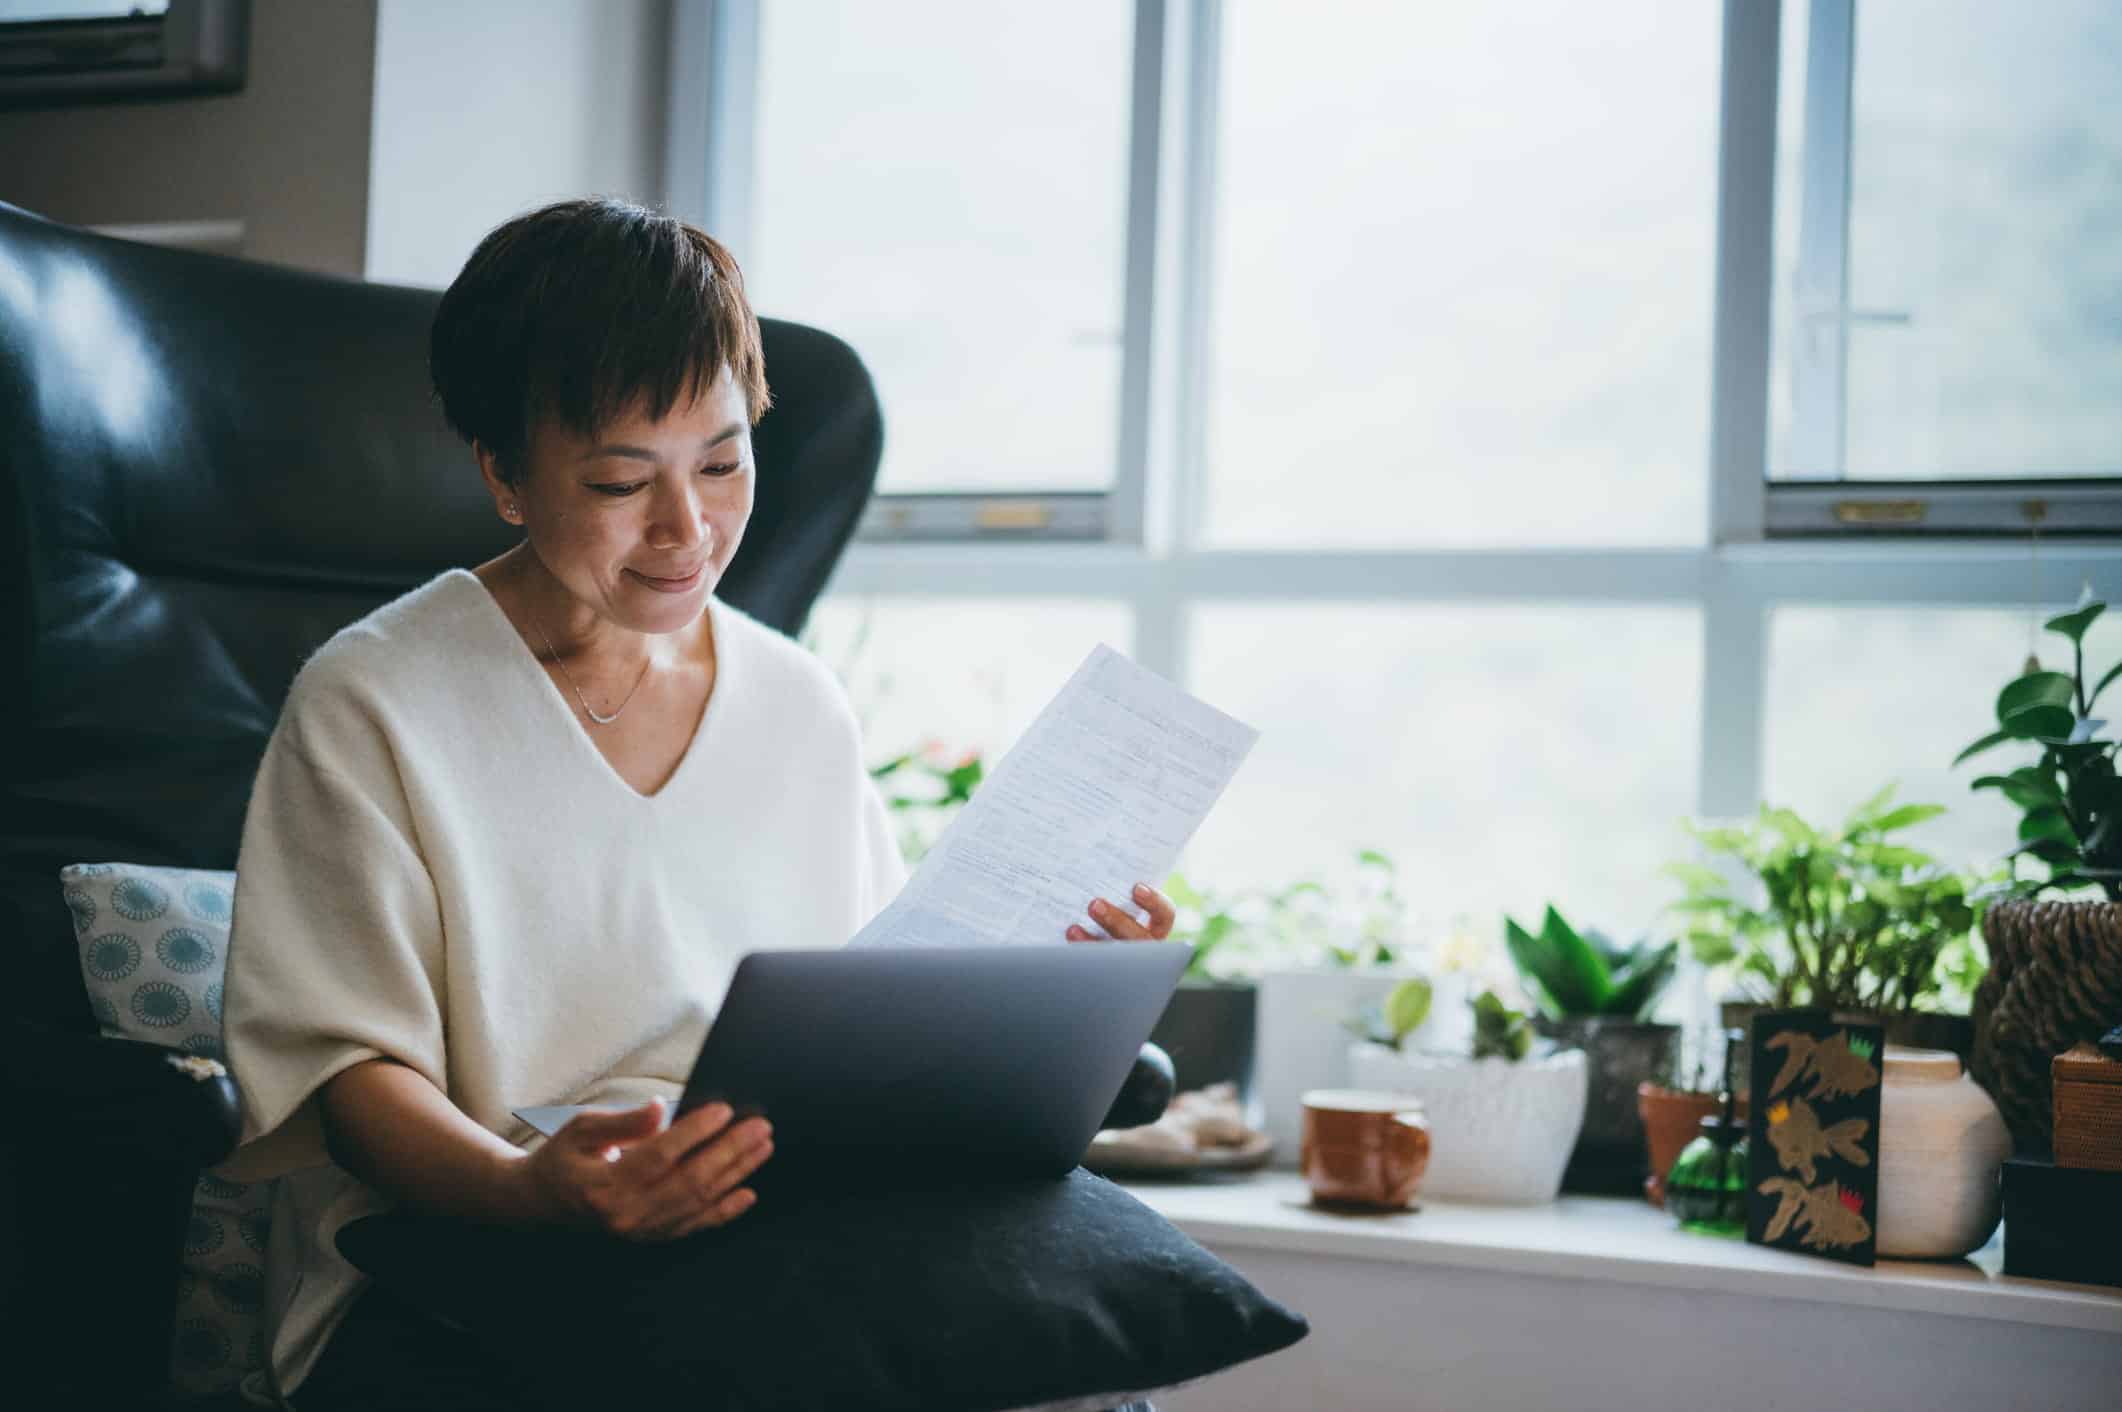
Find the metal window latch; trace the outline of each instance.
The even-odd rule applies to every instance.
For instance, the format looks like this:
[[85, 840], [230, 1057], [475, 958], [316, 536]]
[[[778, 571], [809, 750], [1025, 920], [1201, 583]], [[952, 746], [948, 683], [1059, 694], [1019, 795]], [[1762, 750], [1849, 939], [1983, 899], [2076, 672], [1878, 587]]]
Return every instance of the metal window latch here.
[[980, 503], [975, 512], [975, 526], [982, 531], [1021, 531], [1045, 529], [1053, 522], [1052, 508], [1044, 504], [1001, 501]]
[[1835, 502], [1833, 512], [1836, 522], [1848, 525], [1917, 525], [1927, 517], [1928, 505], [1925, 500], [1905, 500], [1843, 500]]

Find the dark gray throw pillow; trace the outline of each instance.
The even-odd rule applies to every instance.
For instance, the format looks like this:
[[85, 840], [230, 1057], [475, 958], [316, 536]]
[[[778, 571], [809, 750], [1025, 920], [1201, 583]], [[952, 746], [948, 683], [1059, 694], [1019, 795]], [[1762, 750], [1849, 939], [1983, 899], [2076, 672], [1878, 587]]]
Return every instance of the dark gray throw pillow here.
[[1309, 1325], [1116, 1185], [1079, 1169], [1063, 1178], [852, 1191], [786, 1188], [726, 1227], [668, 1245], [645, 1246], [580, 1232], [517, 1231], [400, 1212], [355, 1221], [337, 1239], [346, 1257], [398, 1298], [453, 1324], [512, 1367], [530, 1373], [557, 1406], [654, 1406], [729, 1409], [917, 1409], [921, 1412], [992, 1412], [1054, 1401], [1169, 1386], [1290, 1346], [1307, 1334]]

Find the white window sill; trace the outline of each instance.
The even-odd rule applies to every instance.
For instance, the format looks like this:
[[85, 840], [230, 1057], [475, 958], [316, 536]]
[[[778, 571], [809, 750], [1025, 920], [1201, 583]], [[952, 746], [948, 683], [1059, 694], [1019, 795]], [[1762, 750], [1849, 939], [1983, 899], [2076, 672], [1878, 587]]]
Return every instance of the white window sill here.
[[1623, 1283], [1680, 1290], [1823, 1302], [2122, 1334], [2122, 1291], [2004, 1276], [2000, 1238], [1962, 1262], [1882, 1261], [1870, 1269], [1679, 1231], [1671, 1217], [1639, 1200], [1568, 1196], [1547, 1207], [1506, 1207], [1422, 1201], [1412, 1213], [1341, 1215], [1313, 1209], [1301, 1178], [1292, 1172], [1271, 1172], [1192, 1185], [1136, 1181], [1125, 1188], [1194, 1239], [1226, 1253], [1251, 1249]]

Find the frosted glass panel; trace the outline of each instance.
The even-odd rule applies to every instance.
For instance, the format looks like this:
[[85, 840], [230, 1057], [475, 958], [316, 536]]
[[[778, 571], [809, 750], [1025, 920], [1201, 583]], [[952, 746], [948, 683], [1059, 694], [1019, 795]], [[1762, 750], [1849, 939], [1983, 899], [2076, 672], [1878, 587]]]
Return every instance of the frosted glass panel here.
[[901, 597], [874, 600], [834, 594], [818, 604], [803, 638], [845, 681], [864, 730], [867, 758], [874, 764], [929, 743], [952, 754], [978, 748], [992, 764], [1009, 746], [1093, 648], [1102, 641], [1125, 653], [1132, 650], [1132, 613], [1126, 606], [1109, 600], [1043, 598], [995, 600]]
[[[1951, 812], [1910, 831], [1908, 841], [1954, 864], [1992, 864], [2016, 846], [2017, 811], [1991, 791], [1970, 792], [1972, 778], [2034, 761], [2032, 746], [2002, 746], [1954, 770], [1950, 763], [1962, 748], [1995, 728], [1995, 696], [2021, 670], [2031, 645], [2049, 669], [2071, 671], [2068, 642], [2047, 632], [2030, 639], [2028, 609], [1803, 606], [1777, 609], [1771, 619], [1764, 786], [1767, 798], [1834, 821], [1890, 779], [1898, 779], [1903, 800], [1945, 804]], [[2087, 635], [2088, 686], [2122, 654], [2122, 624], [2109, 614]], [[2065, 604], [2040, 611], [2041, 620], [2069, 608]], [[2111, 686], [2102, 715], [2117, 707]]]
[[1205, 531], [1228, 544], [1519, 546], [1689, 544], [1704, 539], [1720, 7], [1695, 0], [1517, 0], [1497, 4], [1241, 3], [1227, 5]]
[[[1926, 0], [1922, 3], [1857, 4], [1850, 144], [1846, 309], [1796, 304], [1806, 62], [1807, 6], [1785, 3], [1777, 219], [1777, 364], [1772, 473], [1795, 477], [1834, 474], [1834, 464], [1808, 464], [1804, 447], [1834, 448], [1833, 407], [1807, 410], [1793, 364], [1827, 356], [1832, 339], [1847, 337], [1842, 475], [1854, 479], [2122, 475], [2122, 245], [2122, 34], [2122, 9], [2109, 0], [2048, 0], [2038, 5], [2001, 5], [1992, 0]], [[1824, 432], [1801, 435], [1795, 419], [1823, 417]]]
[[1695, 802], [1701, 654], [1699, 613], [1691, 607], [1244, 604], [1199, 607], [1192, 618], [1192, 689], [1263, 731], [1260, 743], [1188, 855], [1188, 872], [1225, 887], [1276, 884], [1341, 866], [1362, 846], [1393, 856], [1414, 907], [1436, 918], [1471, 913], [1487, 926], [1506, 908], [1535, 912], [1550, 899], [1581, 922], [1628, 934], [1652, 926], [1671, 890], [1656, 870], [1684, 850], [1677, 822]]
[[1102, 489], [1113, 481], [1122, 312], [1132, 7], [1118, 0], [1052, 5], [1030, 0], [771, 0], [761, 6], [753, 246], [738, 252], [761, 312], [823, 326], [853, 344], [874, 372], [889, 429], [880, 486], [884, 491]]

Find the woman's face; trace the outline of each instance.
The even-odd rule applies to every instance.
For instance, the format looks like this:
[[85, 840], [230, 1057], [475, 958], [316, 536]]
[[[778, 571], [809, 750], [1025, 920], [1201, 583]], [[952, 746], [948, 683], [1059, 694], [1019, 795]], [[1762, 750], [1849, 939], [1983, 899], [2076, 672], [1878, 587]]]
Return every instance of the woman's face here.
[[530, 546], [547, 570], [593, 613], [631, 631], [661, 634], [680, 630], [695, 622], [738, 548], [753, 505], [754, 469], [746, 401], [725, 369], [691, 406], [674, 406], [662, 420], [651, 420], [637, 409], [611, 422], [593, 443], [552, 422], [533, 428], [523, 477], [513, 488], [498, 479], [484, 450], [479, 460], [505, 517], [524, 525]]

